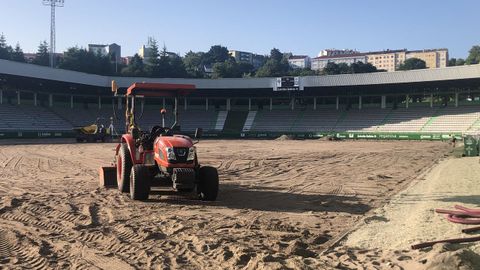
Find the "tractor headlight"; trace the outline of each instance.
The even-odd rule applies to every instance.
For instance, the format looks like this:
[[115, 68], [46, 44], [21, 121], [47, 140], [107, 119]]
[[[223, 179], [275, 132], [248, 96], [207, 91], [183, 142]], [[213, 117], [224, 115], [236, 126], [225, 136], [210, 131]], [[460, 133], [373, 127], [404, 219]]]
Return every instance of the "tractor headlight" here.
[[195, 158], [196, 151], [196, 147], [194, 146], [193, 146], [189, 148], [189, 152], [188, 154], [187, 161], [193, 161]]
[[174, 149], [170, 147], [166, 147], [167, 159], [170, 160], [176, 160], [176, 156], [174, 152]]

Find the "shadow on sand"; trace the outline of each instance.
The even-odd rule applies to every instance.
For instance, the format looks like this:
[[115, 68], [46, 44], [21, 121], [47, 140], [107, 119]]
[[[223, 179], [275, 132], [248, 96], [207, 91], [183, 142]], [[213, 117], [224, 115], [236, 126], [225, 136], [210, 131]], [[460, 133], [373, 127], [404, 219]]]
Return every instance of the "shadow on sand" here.
[[331, 212], [342, 212], [350, 214], [363, 214], [370, 210], [370, 206], [360, 202], [358, 198], [353, 196], [330, 195], [322, 194], [308, 194], [288, 193], [287, 191], [273, 188], [253, 188], [227, 183], [229, 184], [221, 184], [218, 199], [214, 202], [206, 202], [195, 199], [194, 194], [183, 196], [176, 195], [164, 197], [165, 193], [160, 191], [152, 190], [150, 198], [147, 202], [153, 203], [158, 202], [165, 202], [178, 205], [207, 205], [225, 207], [232, 209], [239, 209], [265, 211], [299, 213], [307, 211], [322, 212], [322, 211]]
[[452, 202], [453, 204], [458, 203], [473, 204], [477, 206], [480, 206], [480, 197], [477, 195], [466, 195], [462, 196], [453, 196], [445, 197], [438, 199], [439, 201], [448, 202]]

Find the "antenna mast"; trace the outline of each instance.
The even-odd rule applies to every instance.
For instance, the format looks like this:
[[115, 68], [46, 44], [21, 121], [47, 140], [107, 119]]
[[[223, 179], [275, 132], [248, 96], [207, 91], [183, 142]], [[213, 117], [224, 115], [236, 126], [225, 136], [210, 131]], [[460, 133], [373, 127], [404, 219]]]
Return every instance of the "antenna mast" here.
[[53, 69], [55, 66], [55, 41], [56, 43], [55, 36], [55, 11], [56, 7], [63, 7], [64, 5], [64, 0], [41, 0], [43, 1], [43, 5], [52, 7], [51, 8], [51, 16], [50, 37], [50, 65]]

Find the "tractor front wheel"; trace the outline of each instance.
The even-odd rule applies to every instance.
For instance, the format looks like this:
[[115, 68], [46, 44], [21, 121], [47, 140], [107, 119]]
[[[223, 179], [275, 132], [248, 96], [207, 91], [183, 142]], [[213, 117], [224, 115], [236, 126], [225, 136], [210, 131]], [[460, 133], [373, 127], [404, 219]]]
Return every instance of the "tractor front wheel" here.
[[199, 179], [198, 188], [197, 188], [200, 199], [207, 201], [215, 201], [217, 197], [219, 188], [219, 179], [217, 169], [213, 167], [208, 166], [204, 166], [199, 169]]
[[136, 200], [144, 200], [148, 199], [149, 194], [150, 190], [150, 172], [147, 166], [140, 165], [134, 165], [131, 170], [130, 179], [130, 195], [131, 199]]
[[119, 152], [117, 158], [117, 184], [119, 191], [123, 192], [124, 193], [129, 192], [129, 186], [130, 174], [132, 166], [132, 162], [130, 154], [128, 147], [126, 143], [122, 143], [120, 147]]

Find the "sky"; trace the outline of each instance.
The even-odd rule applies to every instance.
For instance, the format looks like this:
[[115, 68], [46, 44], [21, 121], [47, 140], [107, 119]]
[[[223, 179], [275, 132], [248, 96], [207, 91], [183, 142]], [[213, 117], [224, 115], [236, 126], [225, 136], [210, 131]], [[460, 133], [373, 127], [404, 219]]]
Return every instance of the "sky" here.
[[[272, 48], [277, 48], [284, 52], [315, 57], [320, 50], [328, 48], [345, 49], [355, 49], [362, 52], [389, 49], [410, 49], [448, 48], [450, 57], [465, 58], [471, 46], [480, 44], [480, 0], [401, 0], [339, 0], [335, 1], [319, 0], [179, 0], [172, 1], [157, 0], [65, 0], [64, 6], [56, 10], [56, 52], [62, 52], [72, 46], [87, 47], [88, 43], [103, 44], [118, 43], [122, 48], [122, 56], [131, 56], [153, 36], [161, 45], [165, 44], [168, 50], [183, 55], [189, 51], [207, 51], [213, 45], [219, 44], [233, 50], [247, 51], [259, 54], [268, 54]], [[4, 33], [8, 44], [14, 46], [18, 42], [24, 52], [36, 52], [39, 42], [50, 39], [50, 7], [43, 6], [42, 0], [0, 0], [0, 33]]]

